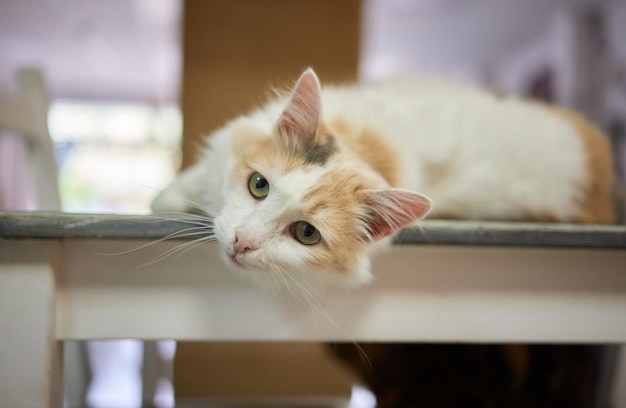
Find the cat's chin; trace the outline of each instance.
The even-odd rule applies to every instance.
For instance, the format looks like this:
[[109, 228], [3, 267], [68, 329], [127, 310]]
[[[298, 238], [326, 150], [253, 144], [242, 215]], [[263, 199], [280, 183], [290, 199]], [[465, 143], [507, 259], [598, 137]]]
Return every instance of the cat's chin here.
[[223, 261], [230, 269], [237, 271], [251, 273], [251, 268], [247, 267], [244, 262], [243, 262], [235, 257], [237, 256], [229, 254], [227, 251], [222, 250], [221, 253]]
[[279, 268], [265, 268], [256, 266], [248, 265], [245, 259], [240, 259], [224, 250], [221, 252], [223, 260], [227, 267], [245, 279], [258, 285], [271, 287], [282, 283], [288, 289], [296, 283], [312, 289], [319, 290], [330, 287], [354, 287], [369, 283], [373, 278], [369, 268], [370, 264], [369, 259], [366, 257], [360, 262], [354, 270], [348, 273], [336, 271], [320, 270], [301, 268], [287, 268], [283, 267]]
[[226, 257], [231, 263], [240, 268], [245, 268], [244, 264], [234, 255], [230, 254], [232, 255], [225, 255], [225, 259]]

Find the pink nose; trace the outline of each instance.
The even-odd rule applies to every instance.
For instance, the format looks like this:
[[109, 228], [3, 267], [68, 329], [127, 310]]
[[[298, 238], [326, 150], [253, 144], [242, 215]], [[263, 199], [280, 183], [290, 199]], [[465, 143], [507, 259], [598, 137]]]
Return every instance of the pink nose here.
[[236, 254], [240, 254], [255, 250], [258, 248], [255, 243], [252, 239], [245, 235], [240, 233], [236, 233], [234, 244], [234, 249]]

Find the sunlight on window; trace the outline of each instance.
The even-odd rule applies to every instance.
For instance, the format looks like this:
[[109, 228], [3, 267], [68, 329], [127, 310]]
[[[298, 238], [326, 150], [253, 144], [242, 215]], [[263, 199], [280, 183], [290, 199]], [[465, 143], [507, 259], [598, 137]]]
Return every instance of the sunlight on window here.
[[179, 147], [182, 125], [180, 110], [176, 107], [164, 107], [156, 108], [146, 105], [89, 103], [81, 102], [56, 102], [50, 107], [49, 118], [50, 133], [55, 144], [59, 169], [59, 180], [62, 203], [65, 211], [76, 212], [149, 213], [149, 202], [174, 176], [180, 157]]

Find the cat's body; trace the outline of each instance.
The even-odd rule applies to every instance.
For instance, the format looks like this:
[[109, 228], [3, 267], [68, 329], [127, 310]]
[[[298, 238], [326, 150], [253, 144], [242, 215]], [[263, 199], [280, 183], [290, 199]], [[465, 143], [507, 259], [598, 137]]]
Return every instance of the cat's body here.
[[[479, 89], [436, 82], [403, 80], [377, 85], [320, 88], [315, 74], [309, 70], [303, 74], [292, 92], [247, 115], [239, 117], [212, 134], [200, 162], [186, 170], [153, 202], [154, 211], [188, 211], [200, 207], [215, 217], [215, 231], [227, 264], [261, 281], [282, 282], [298, 296], [312, 296], [311, 280], [332, 278], [353, 284], [369, 279], [369, 252], [397, 229], [412, 224], [430, 212], [431, 217], [462, 219], [610, 223], [617, 217], [612, 197], [614, 180], [609, 142], [591, 125], [573, 113], [538, 103], [500, 97]], [[559, 349], [548, 352], [520, 346], [512, 356], [508, 347], [434, 346], [391, 344], [372, 344], [359, 347], [344, 344], [332, 350], [363, 378], [378, 398], [378, 407], [443, 406], [586, 406], [591, 397], [589, 375], [592, 356], [584, 349], [566, 356], [565, 365]], [[370, 373], [359, 357], [365, 351], [374, 369]], [[572, 375], [572, 367], [585, 369]]]
[[[611, 152], [607, 141], [594, 127], [575, 114], [537, 103], [500, 97], [476, 88], [431, 81], [398, 80], [382, 84], [320, 88], [316, 75], [310, 69], [303, 74], [290, 95], [279, 97], [264, 107], [240, 117], [213, 133], [202, 160], [181, 174], [173, 184], [154, 201], [155, 211], [187, 211], [193, 201], [216, 213], [215, 231], [228, 262], [240, 269], [281, 272], [294, 270], [320, 276], [338, 276], [359, 283], [369, 278], [368, 253], [373, 246], [398, 229], [421, 219], [431, 208], [430, 197], [434, 203], [430, 217], [440, 218], [609, 223], [615, 219]], [[302, 243], [294, 231], [302, 220], [322, 235], [319, 241]], [[264, 185], [269, 182], [269, 193], [261, 197], [254, 197], [251, 176]]]

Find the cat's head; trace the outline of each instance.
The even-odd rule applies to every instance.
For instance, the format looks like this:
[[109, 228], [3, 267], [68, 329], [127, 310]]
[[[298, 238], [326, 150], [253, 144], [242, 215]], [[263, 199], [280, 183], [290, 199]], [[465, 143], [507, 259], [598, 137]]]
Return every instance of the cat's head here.
[[227, 263], [260, 279], [283, 279], [286, 286], [294, 274], [315, 280], [355, 283], [366, 282], [370, 277], [368, 253], [377, 242], [399, 229], [424, 217], [431, 207], [430, 200], [421, 194], [406, 190], [390, 188], [384, 178], [342, 145], [342, 141], [332, 133], [323, 121], [320, 84], [314, 72], [310, 69], [304, 72], [294, 87], [286, 105], [269, 134], [264, 135], [252, 126], [233, 126], [231, 138], [235, 161], [224, 189], [224, 205], [215, 222], [215, 230]]

